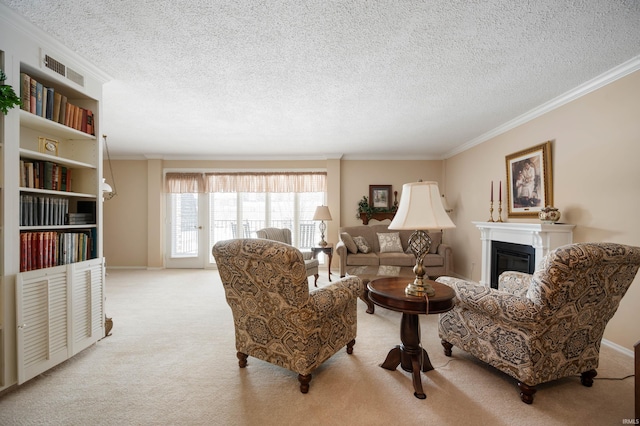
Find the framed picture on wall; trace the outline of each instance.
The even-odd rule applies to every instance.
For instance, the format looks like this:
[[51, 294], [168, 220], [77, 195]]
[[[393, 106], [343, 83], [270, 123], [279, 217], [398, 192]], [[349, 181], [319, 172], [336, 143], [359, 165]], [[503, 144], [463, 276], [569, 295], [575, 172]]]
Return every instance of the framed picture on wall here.
[[391, 209], [392, 202], [391, 199], [391, 185], [369, 185], [369, 203], [372, 208], [383, 209], [387, 210]]
[[552, 186], [551, 153], [551, 140], [547, 142], [519, 152], [506, 156], [507, 188], [507, 195], [508, 217], [537, 217], [540, 210], [546, 206], [553, 205]]

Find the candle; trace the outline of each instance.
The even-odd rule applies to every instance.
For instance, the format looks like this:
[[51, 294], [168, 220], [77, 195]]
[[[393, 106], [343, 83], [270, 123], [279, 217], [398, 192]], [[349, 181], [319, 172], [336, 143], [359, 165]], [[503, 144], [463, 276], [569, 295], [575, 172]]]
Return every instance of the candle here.
[[499, 181], [499, 202], [503, 201], [502, 200], [502, 190], [501, 181]]
[[494, 197], [493, 188], [493, 181], [491, 181], [491, 194], [490, 201], [493, 202], [493, 195]]

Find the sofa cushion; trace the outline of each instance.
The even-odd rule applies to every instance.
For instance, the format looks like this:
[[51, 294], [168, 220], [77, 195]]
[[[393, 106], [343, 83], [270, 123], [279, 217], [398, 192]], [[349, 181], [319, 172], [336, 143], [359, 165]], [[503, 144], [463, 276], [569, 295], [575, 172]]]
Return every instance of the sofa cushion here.
[[408, 267], [415, 266], [416, 262], [414, 255], [400, 252], [394, 252], [390, 253], [382, 253], [378, 254], [380, 265], [393, 266], [406, 266]]
[[391, 232], [387, 233], [377, 233], [378, 240], [380, 248], [380, 253], [402, 253], [402, 244], [398, 232]]
[[434, 254], [428, 253], [423, 260], [423, 265], [426, 267], [444, 266], [444, 257], [440, 255]]
[[359, 253], [355, 254], [349, 254], [346, 260], [346, 264], [349, 266], [358, 266], [362, 265], [366, 266], [375, 265], [379, 265], [379, 256], [375, 253]]
[[360, 236], [357, 236], [353, 238], [353, 239], [359, 251], [366, 254], [370, 252], [371, 248], [367, 241], [364, 237]]
[[354, 254], [358, 252], [358, 248], [350, 234], [346, 232], [342, 232], [341, 234], [340, 232], [340, 239], [342, 240], [346, 247], [349, 252], [350, 253]]

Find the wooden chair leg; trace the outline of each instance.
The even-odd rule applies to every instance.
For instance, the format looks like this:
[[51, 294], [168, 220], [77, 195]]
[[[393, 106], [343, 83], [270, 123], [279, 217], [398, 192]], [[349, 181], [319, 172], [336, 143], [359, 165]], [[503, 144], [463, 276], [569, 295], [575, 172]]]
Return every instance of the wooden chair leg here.
[[245, 368], [247, 364], [247, 361], [248, 355], [241, 352], [237, 352], [237, 357], [239, 361], [239, 367], [241, 368]]
[[347, 352], [348, 354], [352, 354], [353, 352], [353, 347], [355, 344], [355, 339], [354, 339], [347, 343]]
[[305, 394], [308, 393], [309, 388], [309, 384], [312, 378], [311, 374], [306, 375], [298, 374], [298, 379], [300, 383], [300, 389], [301, 393]]
[[593, 380], [597, 375], [597, 371], [594, 369], [581, 373], [581, 382], [583, 386], [587, 387], [591, 387], [593, 384]]
[[532, 404], [533, 400], [533, 397], [537, 390], [536, 390], [535, 386], [530, 386], [525, 384], [521, 382], [518, 382], [518, 386], [520, 390], [520, 397], [523, 402], [528, 404]]
[[444, 353], [447, 357], [451, 357], [452, 355], [452, 349], [453, 345], [447, 341], [443, 339], [442, 338], [441, 343], [444, 349]]
[[319, 276], [319, 274], [317, 273], [315, 274], [314, 275], [314, 280], [315, 278], [314, 285], [316, 287], [317, 287], [317, 283]]

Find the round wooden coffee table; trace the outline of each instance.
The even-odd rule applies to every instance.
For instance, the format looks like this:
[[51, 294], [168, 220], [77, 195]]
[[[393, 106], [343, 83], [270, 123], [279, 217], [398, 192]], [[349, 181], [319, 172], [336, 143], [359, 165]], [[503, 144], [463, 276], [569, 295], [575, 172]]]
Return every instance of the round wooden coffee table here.
[[387, 309], [402, 313], [400, 330], [401, 344], [391, 349], [381, 367], [390, 370], [396, 370], [397, 366], [401, 365], [402, 369], [412, 373], [414, 390], [414, 395], [420, 399], [425, 399], [426, 395], [423, 390], [421, 380], [420, 371], [426, 372], [434, 369], [426, 351], [420, 344], [419, 314], [434, 314], [449, 311], [453, 306], [453, 300], [455, 293], [449, 286], [433, 281], [429, 281], [437, 293], [431, 297], [418, 297], [405, 294], [405, 288], [411, 280], [405, 277], [386, 277], [372, 280], [366, 285], [369, 291], [368, 296], [373, 303]]

